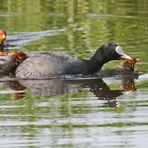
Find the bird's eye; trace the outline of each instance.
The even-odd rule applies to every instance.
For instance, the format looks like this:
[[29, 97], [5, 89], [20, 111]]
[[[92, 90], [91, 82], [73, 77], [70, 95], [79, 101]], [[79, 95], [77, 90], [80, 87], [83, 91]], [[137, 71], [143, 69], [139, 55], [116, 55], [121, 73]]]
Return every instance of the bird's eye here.
[[111, 52], [113, 53], [111, 54], [116, 55], [117, 54], [115, 50]]

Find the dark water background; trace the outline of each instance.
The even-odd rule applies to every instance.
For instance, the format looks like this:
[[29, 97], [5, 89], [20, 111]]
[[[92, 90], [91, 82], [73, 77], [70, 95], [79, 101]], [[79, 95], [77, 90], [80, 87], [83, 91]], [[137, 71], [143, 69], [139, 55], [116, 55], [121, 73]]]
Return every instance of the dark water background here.
[[[148, 141], [148, 61], [148, 51], [147, 47], [148, 39], [148, 0], [123, 0], [119, 1], [115, 0], [60, 0], [1, 0], [0, 5], [0, 28], [6, 29], [8, 33], [7, 42], [10, 50], [18, 49], [24, 51], [61, 51], [68, 54], [79, 57], [88, 58], [94, 53], [99, 46], [107, 42], [115, 42], [123, 46], [127, 53], [132, 56], [142, 59], [136, 66], [137, 70], [143, 73], [139, 76], [110, 76], [95, 78], [91, 78], [72, 80], [45, 80], [17, 81], [10, 82], [4, 80], [9, 79], [1, 75], [0, 82], [0, 147], [13, 147], [17, 148], [24, 147], [80, 147], [147, 147]], [[117, 68], [121, 61], [109, 62], [103, 67], [106, 69]]]

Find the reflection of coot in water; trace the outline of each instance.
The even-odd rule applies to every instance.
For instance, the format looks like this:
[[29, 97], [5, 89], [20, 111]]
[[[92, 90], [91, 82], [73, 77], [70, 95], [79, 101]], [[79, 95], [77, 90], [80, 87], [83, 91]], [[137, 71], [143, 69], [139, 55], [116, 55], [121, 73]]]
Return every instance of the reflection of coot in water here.
[[50, 79], [52, 80], [28, 80], [20, 81], [20, 84], [31, 90], [31, 95], [36, 96], [53, 96], [62, 95], [62, 94], [78, 92], [80, 88], [81, 89], [82, 88], [82, 84], [80, 82], [76, 81], [77, 82], [73, 81], [60, 80], [54, 79]]
[[98, 79], [73, 80], [58, 80], [54, 79], [52, 80], [28, 80], [20, 81], [21, 85], [22, 85], [31, 90], [31, 95], [36, 96], [54, 96], [66, 94], [71, 93], [76, 93], [85, 88], [87, 88], [100, 100], [107, 100], [109, 106], [115, 107], [116, 105], [116, 98], [121, 95], [122, 95], [122, 90], [111, 90], [101, 78], [96, 78]]
[[[71, 93], [76, 93], [85, 88], [87, 88], [99, 99], [113, 99], [114, 94], [112, 95], [108, 95], [111, 91], [110, 89], [106, 84], [101, 78], [91, 78], [93, 79], [89, 79], [69, 80], [62, 80], [58, 79], [44, 80], [23, 80], [19, 81], [19, 84], [17, 81], [11, 82], [5, 82], [5, 84], [9, 85], [12, 89], [17, 90], [29, 89], [31, 93], [31, 95], [36, 96], [54, 96], [66, 94]], [[120, 90], [120, 96], [122, 93], [121, 92]], [[115, 95], [116, 97], [116, 94]]]
[[[66, 94], [71, 93], [76, 93], [85, 88], [89, 89], [99, 100], [107, 100], [107, 105], [112, 106], [116, 106], [116, 98], [121, 95], [122, 95], [124, 90], [126, 91], [135, 90], [134, 83], [134, 78], [132, 75], [126, 76], [123, 75], [121, 78], [123, 86], [123, 89], [113, 90], [111, 90], [107, 84], [101, 79], [103, 78], [84, 78], [72, 80], [62, 80], [58, 79], [42, 80], [23, 80], [19, 81], [20, 85], [19, 87], [18, 82], [7, 82], [7, 86], [8, 84], [12, 89], [17, 90], [21, 90], [26, 88], [29, 89], [32, 96], [54, 96]], [[17, 96], [19, 96], [18, 93]], [[14, 84], [16, 83], [17, 85]]]
[[54, 96], [71, 93], [76, 93], [80, 91], [81, 89], [88, 88], [97, 98], [101, 100], [108, 99], [106, 100], [114, 99], [118, 96], [121, 95], [123, 90], [110, 90], [110, 89], [104, 81], [100, 78], [90, 78], [86, 79], [81, 78], [83, 79], [73, 80], [62, 80], [58, 79], [44, 80], [23, 80], [19, 81], [20, 84], [29, 89], [30, 89], [33, 96]]

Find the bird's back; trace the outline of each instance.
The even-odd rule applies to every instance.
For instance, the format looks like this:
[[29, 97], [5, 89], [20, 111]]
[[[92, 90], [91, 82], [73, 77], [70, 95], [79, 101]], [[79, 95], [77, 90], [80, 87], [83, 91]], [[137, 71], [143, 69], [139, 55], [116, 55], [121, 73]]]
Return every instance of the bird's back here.
[[[83, 65], [83, 63], [80, 59], [72, 57], [68, 55], [62, 53], [56, 52], [39, 52], [41, 53], [36, 53], [30, 54], [28, 58], [19, 65], [16, 71], [16, 77], [25, 78], [35, 78], [52, 77], [61, 75], [69, 73], [77, 72], [82, 68], [78, 68], [80, 67], [76, 65]], [[77, 70], [75, 70], [75, 66], [77, 66]]]

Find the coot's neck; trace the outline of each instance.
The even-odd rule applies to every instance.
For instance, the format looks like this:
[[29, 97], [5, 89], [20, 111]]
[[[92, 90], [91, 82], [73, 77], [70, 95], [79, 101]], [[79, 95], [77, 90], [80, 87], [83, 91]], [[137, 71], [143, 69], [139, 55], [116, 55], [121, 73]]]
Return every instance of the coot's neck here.
[[88, 61], [89, 65], [88, 69], [90, 70], [87, 70], [91, 73], [95, 73], [99, 71], [104, 64], [110, 60], [106, 60], [108, 59], [104, 57], [104, 51], [102, 46], [101, 48], [99, 48], [96, 52]]
[[3, 52], [4, 50], [4, 41], [0, 42], [0, 52]]

